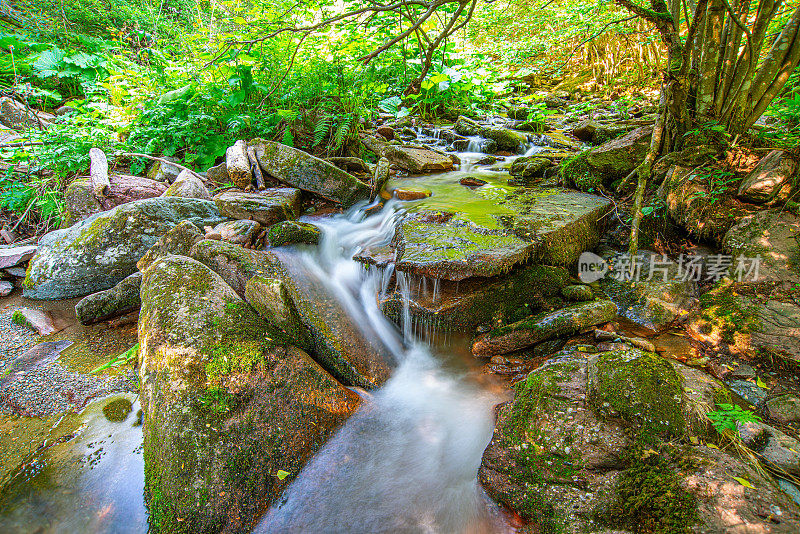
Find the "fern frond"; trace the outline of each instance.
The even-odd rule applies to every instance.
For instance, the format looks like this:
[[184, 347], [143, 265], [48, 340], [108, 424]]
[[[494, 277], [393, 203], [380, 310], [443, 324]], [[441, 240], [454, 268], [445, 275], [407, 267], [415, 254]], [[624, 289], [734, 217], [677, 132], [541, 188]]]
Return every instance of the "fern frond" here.
[[353, 124], [353, 114], [347, 114], [342, 116], [341, 117], [341, 122], [339, 123], [334, 135], [334, 144], [333, 149], [338, 150], [343, 144], [350, 133], [352, 122]]
[[331, 128], [333, 121], [333, 116], [325, 114], [317, 122], [314, 129], [314, 141], [312, 146], [316, 147], [318, 145], [326, 138]]

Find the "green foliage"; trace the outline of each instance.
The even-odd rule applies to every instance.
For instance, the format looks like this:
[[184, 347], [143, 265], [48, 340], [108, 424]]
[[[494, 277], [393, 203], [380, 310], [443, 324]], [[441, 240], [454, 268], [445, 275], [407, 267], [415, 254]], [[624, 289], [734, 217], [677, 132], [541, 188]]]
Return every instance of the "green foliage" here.
[[703, 199], [709, 206], [717, 203], [725, 196], [737, 188], [731, 185], [741, 180], [733, 172], [717, 169], [707, 169], [705, 171], [699, 170], [697, 176], [706, 182], [707, 190], [700, 190], [693, 193], [689, 199], [690, 202], [697, 198]]
[[743, 409], [739, 405], [724, 403], [717, 403], [718, 408], [720, 409], [707, 413], [707, 417], [711, 420], [713, 426], [721, 435], [725, 430], [738, 434], [737, 423], [756, 422], [761, 421], [761, 418], [753, 413], [752, 411]]
[[140, 346], [139, 343], [137, 343], [124, 352], [113, 357], [107, 362], [89, 372], [89, 374], [95, 374], [113, 367], [118, 367], [133, 362], [138, 358]]

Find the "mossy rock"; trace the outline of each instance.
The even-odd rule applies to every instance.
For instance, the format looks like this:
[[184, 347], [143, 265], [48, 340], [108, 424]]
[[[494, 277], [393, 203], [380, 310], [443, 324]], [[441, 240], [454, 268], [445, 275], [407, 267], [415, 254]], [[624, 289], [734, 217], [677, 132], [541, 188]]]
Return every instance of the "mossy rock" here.
[[191, 249], [194, 244], [204, 238], [204, 232], [190, 221], [183, 221], [172, 228], [160, 237], [146, 253], [137, 263], [137, 268], [142, 272], [159, 258], [170, 254], [177, 255], [188, 256]]
[[646, 439], [657, 437], [682, 436], [686, 426], [682, 408], [683, 396], [682, 381], [670, 363], [659, 356], [634, 349], [603, 352], [590, 360], [589, 375], [589, 399], [595, 409], [603, 416], [609, 418], [619, 418], [638, 427], [640, 434]]
[[603, 183], [604, 174], [591, 167], [588, 162], [588, 152], [585, 151], [566, 159], [562, 161], [560, 168], [560, 173], [563, 179], [565, 186], [572, 187], [581, 191], [590, 192], [597, 191]]
[[294, 221], [286, 221], [270, 226], [267, 231], [267, 238], [270, 245], [275, 247], [296, 244], [317, 244], [321, 238], [321, 231], [315, 226], [311, 224]]
[[85, 297], [75, 305], [76, 316], [82, 324], [87, 325], [106, 320], [138, 309], [141, 302], [139, 292], [142, 277], [141, 273], [137, 272], [127, 277], [112, 288]]
[[516, 153], [525, 148], [528, 142], [528, 138], [526, 134], [505, 128], [493, 127], [482, 127], [478, 132], [479, 136], [496, 141], [498, 149]]
[[302, 205], [302, 197], [300, 189], [290, 188], [271, 188], [252, 193], [235, 190], [225, 191], [214, 196], [214, 202], [222, 215], [235, 219], [253, 220], [264, 226], [268, 226], [283, 220], [296, 218], [300, 213]]
[[623, 136], [609, 141], [597, 147], [591, 149], [587, 152], [586, 161], [590, 167], [604, 176], [604, 180], [612, 181], [626, 176], [643, 161], [649, 149], [652, 132], [652, 127], [640, 127]]

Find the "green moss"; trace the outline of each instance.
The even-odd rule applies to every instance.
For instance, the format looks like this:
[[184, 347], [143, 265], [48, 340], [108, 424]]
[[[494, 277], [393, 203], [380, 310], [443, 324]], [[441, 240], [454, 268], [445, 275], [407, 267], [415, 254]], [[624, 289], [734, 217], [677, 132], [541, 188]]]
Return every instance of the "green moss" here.
[[640, 427], [641, 436], [648, 441], [660, 436], [681, 436], [685, 429], [685, 421], [682, 410], [682, 381], [670, 363], [654, 354], [631, 349], [603, 353], [597, 357], [594, 370], [590, 375], [590, 401], [599, 414], [610, 417], [618, 417]]
[[598, 520], [615, 527], [627, 528], [638, 534], [687, 534], [692, 532], [692, 526], [698, 522], [697, 499], [683, 487], [682, 481], [673, 464], [680, 463], [670, 459], [668, 455], [656, 453], [651, 449], [636, 446], [629, 456], [629, 466], [621, 475], [615, 489], [615, 499], [609, 507], [598, 515]]
[[596, 190], [602, 184], [602, 176], [588, 164], [588, 151], [585, 151], [563, 161], [561, 165], [560, 173], [564, 180], [565, 185], [584, 191], [591, 192]]
[[712, 327], [719, 332], [726, 343], [734, 343], [736, 333], [745, 334], [758, 328], [760, 323], [758, 317], [758, 305], [747, 305], [745, 301], [736, 294], [735, 284], [728, 280], [723, 279], [712, 289], [701, 296], [700, 301], [702, 318], [710, 323]]
[[28, 322], [24, 315], [21, 311], [17, 310], [13, 312], [11, 319], [13, 324], [20, 326], [27, 326]]
[[204, 352], [211, 358], [205, 367], [207, 383], [213, 387], [223, 385], [226, 378], [232, 375], [239, 375], [248, 373], [258, 361], [262, 361], [264, 352], [270, 348], [268, 344], [260, 341], [236, 339], [232, 342], [223, 342]]

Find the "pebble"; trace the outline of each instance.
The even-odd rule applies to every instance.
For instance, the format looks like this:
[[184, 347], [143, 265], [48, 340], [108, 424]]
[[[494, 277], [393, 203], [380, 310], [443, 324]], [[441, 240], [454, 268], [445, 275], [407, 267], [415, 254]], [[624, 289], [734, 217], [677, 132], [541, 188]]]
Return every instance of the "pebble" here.
[[4, 297], [9, 295], [13, 290], [13, 286], [14, 287], [12, 283], [7, 281], [0, 281], [0, 297]]

